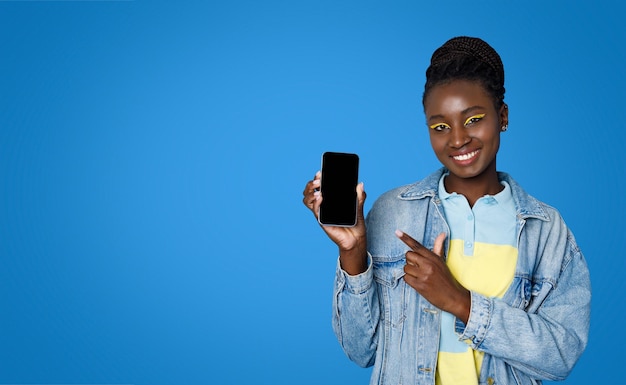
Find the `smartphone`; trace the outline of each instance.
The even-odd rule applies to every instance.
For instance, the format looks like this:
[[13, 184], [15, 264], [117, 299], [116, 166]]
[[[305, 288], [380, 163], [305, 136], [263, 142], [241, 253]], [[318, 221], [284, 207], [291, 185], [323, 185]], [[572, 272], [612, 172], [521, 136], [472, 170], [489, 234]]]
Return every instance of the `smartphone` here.
[[358, 181], [359, 158], [356, 154], [335, 152], [325, 152], [322, 156], [322, 166], [320, 190], [323, 199], [319, 211], [319, 222], [323, 225], [327, 225], [349, 227], [355, 226], [357, 219], [357, 199], [356, 188]]

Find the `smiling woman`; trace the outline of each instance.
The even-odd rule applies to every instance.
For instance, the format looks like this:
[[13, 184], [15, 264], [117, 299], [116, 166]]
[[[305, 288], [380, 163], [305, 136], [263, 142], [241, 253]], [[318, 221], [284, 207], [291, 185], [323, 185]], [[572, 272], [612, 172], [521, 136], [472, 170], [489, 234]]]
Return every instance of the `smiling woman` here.
[[[561, 380], [568, 376], [587, 344], [590, 313], [590, 277], [585, 260], [572, 234], [556, 210], [529, 195], [507, 174], [497, 171], [496, 162], [502, 132], [506, 131], [509, 122], [508, 107], [504, 102], [504, 70], [500, 57], [494, 49], [480, 38], [458, 37], [450, 40], [434, 52], [428, 70], [423, 102], [432, 148], [443, 167], [423, 180], [385, 193], [374, 204], [366, 219], [363, 214], [365, 195], [362, 184], [358, 185], [359, 213], [356, 227], [321, 226], [339, 250], [334, 299], [334, 331], [347, 356], [361, 366], [374, 366], [370, 384], [394, 384], [404, 383], [450, 385], [502, 384], [535, 384], [540, 380]], [[323, 197], [318, 190], [321, 177], [319, 173], [305, 186], [303, 202], [317, 216]]]
[[[626, 77], [618, 75], [626, 63], [626, 36], [618, 1], [545, 2], [481, 1], [468, 8], [467, 1], [283, 1], [211, 1], [0, 1], [0, 384], [128, 384], [143, 385], [270, 384], [274, 385], [367, 384], [375, 366], [363, 370], [346, 358], [330, 327], [337, 246], [323, 235], [316, 220], [300, 202], [305, 180], [312, 179], [324, 151], [349, 151], [360, 156], [360, 180], [365, 184], [369, 259], [363, 260], [377, 275], [357, 288], [345, 277], [346, 291], [375, 285], [379, 307], [388, 292], [404, 306], [386, 307], [376, 326], [380, 337], [402, 336], [401, 343], [364, 337], [391, 364], [397, 352], [432, 359], [432, 341], [423, 338], [434, 329], [414, 327], [415, 316], [438, 317], [439, 309], [418, 298], [404, 271], [407, 247], [394, 235], [396, 227], [429, 247], [445, 229], [448, 267], [465, 289], [506, 301], [515, 290], [514, 304], [539, 303], [542, 291], [563, 280], [539, 282], [543, 273], [511, 279], [499, 273], [517, 265], [515, 240], [494, 238], [499, 230], [508, 235], [511, 216], [491, 212], [507, 202], [496, 195], [473, 204], [474, 220], [436, 205], [434, 194], [428, 212], [444, 214], [450, 230], [425, 216], [413, 217], [406, 228], [395, 215], [401, 203], [415, 207], [419, 192], [410, 190], [397, 199], [374, 201], [390, 188], [423, 179], [441, 165], [432, 149], [421, 99], [431, 54], [453, 35], [478, 35], [498, 50], [506, 67], [506, 102], [509, 107], [509, 130], [501, 135], [496, 168], [509, 172], [532, 195], [558, 207], [588, 260], [593, 284], [593, 310], [589, 342], [566, 385], [615, 384], [622, 378], [621, 349], [620, 297], [626, 288], [623, 225], [626, 201], [614, 193], [626, 190], [626, 132], [619, 123], [626, 122]], [[513, 357], [496, 352], [505, 337], [491, 330], [479, 348], [526, 373], [525, 348]], [[415, 378], [438, 369], [420, 362], [407, 363], [404, 378]], [[460, 351], [455, 335], [441, 335], [442, 352]], [[476, 123], [493, 117], [485, 111], [474, 111], [456, 125]], [[343, 345], [362, 338], [345, 329], [352, 320], [340, 317]], [[460, 81], [484, 81], [485, 67], [462, 66], [472, 77]], [[481, 255], [480, 274], [461, 277]], [[551, 245], [542, 243], [538, 250], [520, 250], [517, 255], [544, 254]], [[533, 341], [526, 329], [511, 328], [511, 334]], [[343, 254], [341, 274], [354, 272]], [[343, 289], [337, 299], [341, 310], [349, 297]], [[564, 327], [549, 335], [570, 338]], [[586, 316], [583, 310], [568, 317], [572, 322]], [[451, 317], [436, 326], [449, 331]], [[519, 213], [545, 218], [539, 210]], [[459, 201], [451, 191], [443, 203]], [[501, 287], [515, 287], [499, 298]], [[520, 234], [529, 235], [529, 218]], [[502, 221], [482, 225], [484, 217]], [[542, 221], [546, 229], [560, 221]], [[389, 230], [376, 230], [389, 219]], [[563, 350], [572, 361], [577, 353]], [[540, 355], [547, 363], [553, 352]], [[420, 235], [420, 226], [433, 231]]]
[[483, 86], [478, 82], [465, 80], [455, 80], [449, 83], [441, 85], [431, 90], [424, 102], [432, 147], [439, 161], [451, 172], [445, 180], [446, 188], [451, 191], [462, 190], [472, 207], [477, 199], [486, 194], [495, 195], [503, 189], [497, 178], [496, 157], [500, 143], [500, 133], [508, 123], [508, 109], [504, 103], [497, 110], [492, 99], [484, 90]]

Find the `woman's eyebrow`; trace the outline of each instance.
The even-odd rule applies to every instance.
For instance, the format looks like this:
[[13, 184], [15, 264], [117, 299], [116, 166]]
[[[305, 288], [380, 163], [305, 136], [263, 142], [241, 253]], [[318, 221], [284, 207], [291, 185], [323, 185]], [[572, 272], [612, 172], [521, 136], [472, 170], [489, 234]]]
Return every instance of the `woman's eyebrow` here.
[[471, 112], [475, 110], [484, 110], [484, 107], [477, 105], [466, 108], [462, 112], [462, 114], [466, 114]]
[[[479, 105], [475, 105], [467, 108], [461, 111], [461, 114], [464, 115], [469, 113], [475, 110], [482, 110], [486, 109], [484, 107]], [[435, 114], [435, 115], [428, 116], [427, 121], [435, 120], [433, 119], [442, 120], [446, 117], [442, 114]]]
[[427, 121], [430, 121], [435, 119], [440, 120], [441, 120], [445, 119], [444, 115], [440, 114], [436, 114], [438, 115], [433, 115], [427, 118]]

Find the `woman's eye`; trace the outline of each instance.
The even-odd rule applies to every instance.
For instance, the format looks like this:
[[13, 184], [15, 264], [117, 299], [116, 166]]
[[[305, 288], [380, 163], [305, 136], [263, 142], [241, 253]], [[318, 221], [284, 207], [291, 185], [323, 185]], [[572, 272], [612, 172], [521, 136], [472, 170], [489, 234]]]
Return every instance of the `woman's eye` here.
[[484, 118], [485, 114], [479, 114], [470, 117], [465, 121], [464, 125], [467, 126], [477, 122]]
[[450, 127], [448, 124], [442, 123], [438, 123], [429, 126], [432, 130], [437, 131], [444, 131], [442, 130], [450, 129]]

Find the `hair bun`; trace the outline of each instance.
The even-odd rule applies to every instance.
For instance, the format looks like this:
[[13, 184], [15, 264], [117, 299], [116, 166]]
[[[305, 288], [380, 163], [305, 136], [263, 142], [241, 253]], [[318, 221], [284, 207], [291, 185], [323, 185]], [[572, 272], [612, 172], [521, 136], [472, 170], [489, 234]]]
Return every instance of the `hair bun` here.
[[435, 67], [453, 61], [457, 60], [462, 57], [471, 57], [490, 66], [498, 78], [499, 82], [504, 85], [504, 69], [502, 61], [498, 53], [486, 42], [479, 38], [463, 36], [459, 36], [449, 40], [434, 52], [431, 59], [431, 66]]

